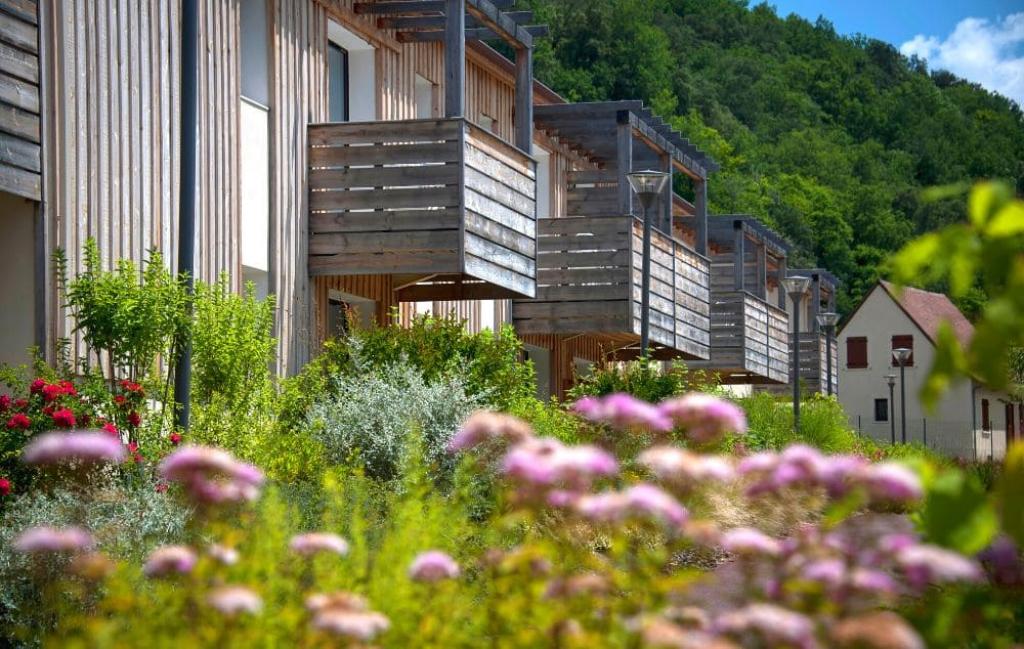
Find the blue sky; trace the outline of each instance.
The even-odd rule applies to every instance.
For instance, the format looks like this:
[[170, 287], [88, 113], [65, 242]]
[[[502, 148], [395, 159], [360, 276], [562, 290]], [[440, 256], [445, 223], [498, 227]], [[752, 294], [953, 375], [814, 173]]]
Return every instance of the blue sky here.
[[1024, 106], [1024, 0], [767, 0], [776, 6], [779, 16], [795, 13], [813, 21], [821, 14], [829, 19], [840, 34], [860, 33], [890, 42], [906, 54], [915, 54], [927, 59], [931, 68], [944, 68], [1011, 98]]

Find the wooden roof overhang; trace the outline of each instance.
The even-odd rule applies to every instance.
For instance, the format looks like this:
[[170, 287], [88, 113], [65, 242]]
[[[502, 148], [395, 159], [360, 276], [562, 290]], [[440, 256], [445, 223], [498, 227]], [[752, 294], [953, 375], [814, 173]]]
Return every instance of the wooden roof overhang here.
[[792, 244], [783, 237], [763, 224], [754, 217], [747, 215], [717, 215], [708, 219], [708, 236], [711, 243], [723, 249], [731, 250], [735, 241], [735, 231], [740, 228], [747, 237], [757, 244], [764, 245], [768, 253], [778, 258], [787, 258], [792, 248]]
[[461, 3], [465, 6], [464, 25], [465, 40], [503, 40], [514, 48], [533, 47], [533, 38], [547, 36], [548, 26], [527, 24], [533, 20], [533, 11], [509, 11], [516, 0], [460, 0], [456, 3], [451, 0], [379, 0], [356, 2], [353, 7], [354, 13], [377, 15], [378, 28], [396, 30], [396, 39], [402, 42], [430, 42], [447, 40], [446, 24], [449, 7]]
[[824, 268], [808, 268], [804, 269], [789, 269], [786, 276], [797, 276], [801, 275], [813, 278], [817, 275], [823, 288], [831, 289], [833, 290], [842, 284], [841, 280]]
[[565, 141], [602, 167], [616, 167], [619, 155], [618, 128], [619, 124], [629, 124], [634, 140], [646, 146], [634, 150], [633, 165], [637, 168], [658, 168], [663, 156], [669, 156], [674, 169], [698, 180], [706, 180], [708, 175], [719, 168], [718, 164], [656, 115], [639, 100], [570, 103], [534, 106], [534, 126]]

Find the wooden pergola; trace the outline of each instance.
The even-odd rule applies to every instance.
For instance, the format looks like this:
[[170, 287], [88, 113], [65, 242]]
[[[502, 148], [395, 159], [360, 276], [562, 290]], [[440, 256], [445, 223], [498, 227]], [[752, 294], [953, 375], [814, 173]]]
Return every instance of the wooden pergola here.
[[[707, 239], [706, 220], [708, 175], [719, 168], [718, 164], [638, 100], [541, 105], [534, 108], [535, 126], [567, 143], [602, 169], [613, 170], [617, 173], [619, 214], [632, 214], [632, 193], [625, 176], [633, 170], [648, 169], [683, 173], [692, 179], [697, 193], [693, 209], [696, 219], [696, 252], [706, 254]], [[662, 212], [655, 220], [656, 227], [671, 234], [672, 210], [676, 200], [670, 182], [666, 187], [666, 200], [661, 201]]]
[[379, 28], [395, 30], [399, 42], [443, 42], [445, 46], [445, 117], [463, 117], [465, 113], [466, 40], [502, 40], [515, 51], [516, 78], [515, 91], [515, 146], [529, 154], [532, 146], [533, 102], [533, 38], [547, 35], [547, 26], [527, 24], [533, 20], [532, 11], [510, 11], [516, 0], [380, 0], [354, 3], [354, 13], [376, 15]]
[[[733, 290], [747, 291], [763, 299], [767, 300], [767, 291], [769, 258], [775, 260], [776, 274], [772, 279], [781, 285], [781, 280], [787, 276], [787, 258], [792, 246], [786, 239], [760, 222], [755, 217], [747, 215], [717, 215], [709, 219], [709, 240], [717, 246], [731, 251], [734, 263], [733, 282]], [[755, 246], [755, 278], [749, 277], [747, 271], [747, 252], [748, 241]], [[777, 307], [786, 309], [785, 291], [780, 289]]]

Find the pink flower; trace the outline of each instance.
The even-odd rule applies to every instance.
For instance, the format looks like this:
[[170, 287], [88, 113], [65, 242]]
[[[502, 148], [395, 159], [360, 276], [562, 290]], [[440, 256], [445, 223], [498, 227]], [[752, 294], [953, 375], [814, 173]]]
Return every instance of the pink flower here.
[[923, 490], [919, 477], [912, 471], [899, 463], [887, 462], [872, 465], [866, 468], [861, 479], [868, 493], [873, 500], [888, 503], [913, 503], [923, 498]]
[[10, 418], [7, 422], [6, 425], [8, 429], [15, 429], [26, 430], [31, 427], [31, 421], [24, 413], [17, 413]]
[[50, 464], [73, 463], [87, 464], [104, 463], [121, 463], [125, 458], [125, 449], [119, 440], [111, 438], [108, 434], [95, 432], [71, 433], [54, 432], [41, 435], [32, 440], [24, 450], [23, 459], [28, 464]]
[[684, 396], [666, 400], [660, 404], [660, 411], [671, 420], [675, 427], [685, 429], [689, 438], [697, 444], [706, 444], [716, 442], [727, 433], [745, 434], [747, 428], [745, 414], [741, 408], [732, 402], [702, 393], [690, 393]]
[[53, 411], [51, 416], [55, 426], [62, 428], [73, 428], [77, 422], [74, 414], [70, 409], [64, 408]]
[[834, 589], [842, 586], [846, 579], [846, 566], [844, 562], [838, 559], [831, 558], [813, 561], [805, 565], [801, 571], [801, 577], [808, 581], [818, 582], [831, 589]]
[[436, 550], [420, 553], [413, 561], [409, 569], [409, 575], [412, 580], [420, 582], [433, 583], [448, 579], [456, 579], [460, 573], [459, 565], [447, 554]]
[[527, 423], [515, 417], [507, 415], [483, 410], [472, 413], [449, 443], [448, 449], [453, 452], [470, 450], [486, 443], [494, 441], [506, 445], [518, 444], [526, 441], [533, 436], [533, 431]]
[[233, 548], [217, 544], [211, 544], [207, 550], [207, 554], [216, 561], [227, 566], [235, 565], [239, 558], [239, 553]]
[[730, 482], [736, 475], [729, 461], [724, 457], [698, 455], [676, 447], [662, 446], [649, 449], [638, 456], [639, 463], [648, 468], [658, 479], [669, 483], [687, 487], [712, 482]]
[[289, 549], [303, 557], [309, 557], [321, 552], [331, 552], [343, 556], [349, 552], [349, 545], [342, 537], [329, 533], [314, 532], [293, 536], [289, 544]]
[[582, 516], [596, 522], [607, 523], [614, 523], [632, 519], [651, 519], [673, 530], [680, 528], [688, 519], [690, 513], [669, 494], [652, 485], [646, 484], [637, 484], [621, 492], [609, 491], [593, 495], [582, 496], [577, 502], [577, 510]]
[[367, 610], [366, 602], [361, 597], [347, 593], [336, 593], [331, 595], [315, 594], [306, 599], [306, 606], [314, 615], [312, 623], [315, 628], [345, 637], [366, 642], [388, 629], [390, 625], [389, 620], [382, 614]]
[[672, 429], [671, 421], [657, 407], [623, 392], [600, 397], [586, 397], [576, 402], [573, 406], [574, 412], [595, 423], [603, 423], [622, 430], [635, 429], [647, 430], [653, 432], [666, 432]]
[[207, 600], [210, 605], [224, 615], [231, 616], [241, 613], [256, 614], [261, 610], [263, 602], [261, 598], [253, 591], [247, 588], [239, 586], [222, 586], [212, 591], [209, 595]]
[[952, 582], [971, 582], [978, 581], [982, 575], [981, 567], [974, 561], [957, 553], [937, 546], [921, 544], [904, 548], [897, 553], [896, 560], [906, 576], [909, 583], [919, 589], [931, 584], [940, 584]]
[[806, 616], [772, 604], [756, 603], [737, 610], [722, 614], [715, 621], [716, 628], [722, 632], [737, 635], [753, 633], [767, 641], [767, 646], [776, 646], [781, 645], [807, 648], [816, 647], [813, 622]]
[[739, 463], [736, 471], [741, 475], [759, 475], [772, 472], [778, 466], [780, 459], [777, 454], [770, 452], [759, 452], [743, 458]]
[[188, 547], [172, 545], [160, 547], [152, 552], [147, 559], [143, 567], [143, 572], [147, 577], [156, 578], [177, 574], [186, 574], [192, 571], [197, 561], [197, 555]]
[[720, 541], [723, 549], [733, 554], [744, 556], [767, 556], [774, 557], [779, 555], [782, 550], [782, 544], [777, 540], [753, 528], [739, 527], [724, 532]]
[[533, 439], [516, 446], [503, 459], [503, 471], [507, 476], [533, 487], [563, 485], [578, 489], [586, 489], [595, 478], [614, 476], [618, 470], [618, 464], [613, 456], [599, 448], [592, 446], [566, 446], [555, 440], [549, 439]]
[[259, 469], [252, 465], [239, 462], [223, 450], [210, 447], [186, 446], [167, 456], [159, 465], [159, 472], [166, 480], [180, 482], [195, 500], [208, 504], [235, 503], [255, 500], [259, 494], [259, 487], [264, 479]]
[[875, 596], [882, 595], [889, 595], [897, 593], [899, 589], [897, 582], [888, 574], [880, 570], [862, 567], [857, 567], [852, 570], [850, 574], [850, 584], [855, 589]]
[[84, 529], [77, 527], [72, 527], [60, 529], [46, 526], [31, 528], [22, 532], [15, 540], [13, 544], [16, 550], [23, 553], [39, 553], [76, 552], [90, 549], [93, 545], [92, 536]]

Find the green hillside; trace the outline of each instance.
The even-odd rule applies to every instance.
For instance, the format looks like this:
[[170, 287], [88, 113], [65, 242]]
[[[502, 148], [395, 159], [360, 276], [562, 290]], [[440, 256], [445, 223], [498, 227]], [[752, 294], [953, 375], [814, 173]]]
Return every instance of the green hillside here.
[[963, 217], [963, 198], [926, 203], [921, 197], [922, 188], [994, 177], [1008, 179], [1024, 192], [1024, 120], [1019, 106], [944, 71], [929, 70], [921, 60], [906, 59], [890, 44], [863, 37], [842, 37], [825, 18], [814, 24], [797, 17], [780, 18], [771, 6], [736, 0], [529, 0], [540, 21], [551, 25], [551, 35], [539, 43], [536, 56], [537, 76], [571, 101], [641, 98], [721, 163], [723, 169], [711, 178], [710, 199], [713, 213], [748, 212], [759, 216], [797, 244], [792, 265], [825, 265], [846, 282], [839, 306], [845, 311], [876, 280], [882, 259], [912, 236]]

